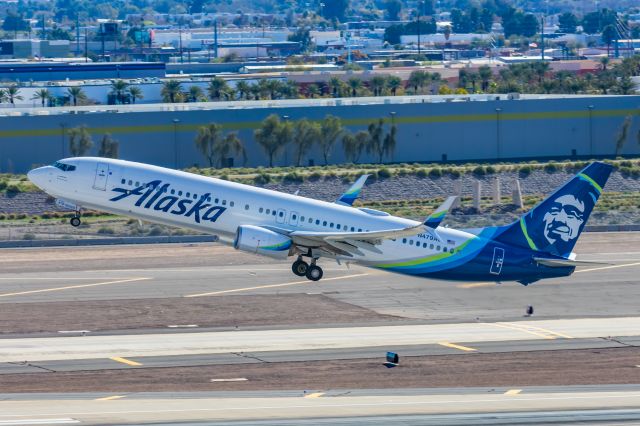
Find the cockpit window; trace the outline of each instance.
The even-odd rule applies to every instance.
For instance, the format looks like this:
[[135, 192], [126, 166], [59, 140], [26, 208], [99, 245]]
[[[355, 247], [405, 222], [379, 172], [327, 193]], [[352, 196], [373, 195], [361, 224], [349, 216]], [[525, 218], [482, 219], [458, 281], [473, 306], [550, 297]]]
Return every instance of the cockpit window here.
[[56, 161], [57, 162], [53, 163], [53, 166], [65, 172], [72, 171], [76, 170], [76, 166], [63, 163]]

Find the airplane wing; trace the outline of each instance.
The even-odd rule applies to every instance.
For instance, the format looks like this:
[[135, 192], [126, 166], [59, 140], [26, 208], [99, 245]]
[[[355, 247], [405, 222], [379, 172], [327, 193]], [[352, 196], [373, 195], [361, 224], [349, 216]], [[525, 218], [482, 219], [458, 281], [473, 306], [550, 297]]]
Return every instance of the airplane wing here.
[[350, 256], [355, 254], [362, 255], [364, 251], [368, 251], [378, 253], [382, 252], [375, 246], [383, 240], [415, 235], [426, 230], [423, 224], [402, 228], [364, 232], [327, 232], [295, 231], [287, 233], [295, 245], [308, 248], [320, 249], [330, 254], [338, 254]]
[[457, 196], [450, 196], [425, 220], [424, 225], [430, 228], [435, 229], [438, 227], [451, 207], [457, 199]]
[[550, 267], [572, 267], [606, 265], [610, 265], [610, 263], [603, 262], [585, 261], [580, 261], [569, 259], [554, 258], [534, 257], [533, 259], [539, 264]]
[[366, 174], [359, 177], [354, 184], [352, 184], [350, 188], [338, 198], [335, 202], [337, 204], [349, 206], [352, 206], [354, 202], [359, 196], [361, 190], [365, 183], [367, 179], [370, 175]]

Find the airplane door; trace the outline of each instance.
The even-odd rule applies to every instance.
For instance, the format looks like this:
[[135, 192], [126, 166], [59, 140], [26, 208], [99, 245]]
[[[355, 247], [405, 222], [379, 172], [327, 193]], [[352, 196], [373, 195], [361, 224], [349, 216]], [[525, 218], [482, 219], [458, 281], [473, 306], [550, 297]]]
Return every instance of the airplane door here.
[[289, 217], [289, 224], [293, 226], [298, 226], [299, 219], [299, 215], [298, 212], [291, 211]]
[[490, 274], [499, 275], [501, 271], [504, 261], [505, 254], [505, 250], [499, 247], [495, 247], [494, 250], [493, 259], [490, 270]]
[[102, 190], [102, 191], [106, 190], [107, 183], [109, 174], [109, 165], [106, 163], [97, 163], [95, 179], [94, 180], [93, 188], [97, 190]]
[[286, 210], [282, 209], [278, 209], [277, 211], [276, 218], [276, 222], [279, 223], [285, 223], [286, 215]]

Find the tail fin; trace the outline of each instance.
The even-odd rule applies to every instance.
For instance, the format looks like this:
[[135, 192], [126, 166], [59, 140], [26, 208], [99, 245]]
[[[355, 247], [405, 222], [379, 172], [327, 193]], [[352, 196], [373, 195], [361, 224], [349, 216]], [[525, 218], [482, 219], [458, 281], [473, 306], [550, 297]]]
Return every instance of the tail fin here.
[[513, 224], [500, 228], [494, 239], [503, 243], [528, 248], [537, 251], [549, 253], [568, 258], [593, 209], [612, 170], [612, 166], [599, 162], [593, 162], [552, 194], [537, 205]]

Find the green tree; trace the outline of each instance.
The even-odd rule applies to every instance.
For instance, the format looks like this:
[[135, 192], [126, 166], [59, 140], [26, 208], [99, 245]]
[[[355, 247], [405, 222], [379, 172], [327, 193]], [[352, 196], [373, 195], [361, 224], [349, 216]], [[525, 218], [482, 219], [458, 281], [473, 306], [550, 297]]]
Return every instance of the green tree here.
[[98, 156], [106, 158], [118, 158], [119, 154], [119, 143], [113, 139], [110, 133], [106, 133], [101, 140], [98, 151]]
[[338, 117], [331, 115], [326, 115], [320, 124], [321, 135], [318, 141], [323, 157], [325, 165], [328, 165], [328, 159], [336, 141], [343, 131], [341, 121]]
[[525, 14], [522, 20], [522, 25], [521, 23], [522, 28], [520, 34], [526, 37], [533, 37], [538, 31], [540, 25], [535, 15], [531, 14]]
[[305, 118], [300, 120], [296, 121], [293, 127], [293, 137], [292, 141], [295, 148], [295, 154], [296, 166], [301, 166], [303, 157], [310, 151], [316, 141], [319, 141], [321, 137], [321, 129], [319, 124]]
[[237, 156], [241, 156], [243, 165], [246, 165], [247, 159], [246, 151], [236, 132], [228, 132], [214, 147], [214, 152], [217, 158], [219, 159], [221, 166], [225, 166], [227, 159]]
[[277, 114], [270, 114], [263, 122], [260, 128], [256, 129], [254, 132], [254, 138], [259, 146], [265, 151], [269, 159], [269, 166], [273, 168], [274, 159], [286, 146], [289, 142], [291, 137], [291, 123], [287, 121], [283, 122], [280, 119]]
[[180, 81], [171, 79], [172, 80], [165, 81], [161, 90], [161, 95], [164, 102], [174, 103], [178, 102], [182, 100], [181, 91], [181, 85]]
[[606, 44], [607, 48], [607, 56], [610, 56], [610, 49], [611, 45], [617, 38], [617, 31], [614, 25], [608, 25], [603, 28], [602, 33], [602, 41]]
[[621, 94], [626, 95], [634, 94], [635, 92], [634, 87], [635, 89], [635, 85], [631, 78], [627, 76], [624, 76], [619, 78], [617, 85], [616, 91]]
[[482, 65], [478, 70], [479, 77], [481, 82], [481, 89], [484, 93], [488, 90], [489, 86], [489, 84], [493, 76], [493, 75], [492, 71], [490, 67], [486, 65]]
[[207, 91], [210, 99], [216, 101], [220, 101], [223, 97], [228, 98], [229, 94], [231, 90], [226, 81], [219, 77], [214, 77], [210, 82]]
[[401, 43], [401, 36], [405, 34], [404, 26], [399, 24], [397, 25], [392, 25], [386, 28], [383, 37], [384, 41], [392, 45], [397, 45]]
[[240, 99], [243, 99], [247, 97], [250, 92], [250, 86], [246, 81], [242, 80], [236, 84], [236, 90]]
[[215, 123], [211, 123], [207, 125], [199, 127], [195, 140], [195, 144], [197, 148], [207, 160], [209, 164], [209, 167], [213, 167], [216, 162], [216, 154], [215, 147], [222, 138], [222, 126]]
[[632, 123], [632, 116], [628, 114], [625, 118], [622, 124], [619, 132], [616, 139], [615, 152], [616, 157], [620, 155], [623, 148], [626, 142], [628, 137], [629, 129]]
[[365, 131], [358, 131], [355, 135], [351, 133], [347, 133], [344, 135], [342, 140], [343, 148], [347, 161], [357, 164], [363, 152], [366, 148], [369, 137], [369, 133]]
[[370, 86], [373, 92], [374, 96], [380, 96], [385, 88], [387, 83], [385, 77], [381, 76], [374, 76], [370, 81]]
[[336, 19], [342, 22], [345, 20], [345, 13], [349, 6], [349, 0], [323, 0], [322, 3], [325, 6], [321, 6], [321, 13], [323, 18], [329, 20]]
[[387, 14], [387, 18], [392, 21], [395, 21], [399, 20], [399, 16], [402, 9], [402, 4], [400, 0], [388, 0], [385, 2], [385, 6]]
[[300, 49], [302, 52], [306, 52], [310, 51], [313, 45], [312, 40], [310, 34], [310, 29], [306, 27], [299, 27], [294, 33], [289, 35], [288, 38], [289, 41], [298, 42], [300, 45]]
[[6, 90], [6, 94], [10, 104], [15, 107], [15, 101], [17, 100], [21, 100], [24, 98], [19, 94], [20, 90], [16, 84], [11, 84]]
[[384, 120], [380, 118], [377, 122], [371, 123], [368, 127], [368, 139], [366, 148], [367, 152], [376, 156], [378, 160], [378, 163], [382, 163], [384, 156], [392, 156], [396, 145], [396, 137], [397, 131], [395, 123], [392, 123], [390, 131], [383, 137], [384, 129]]
[[82, 101], [86, 99], [87, 98], [85, 93], [84, 92], [81, 87], [75, 86], [76, 87], [72, 87], [68, 88], [67, 93], [73, 105], [73, 106], [77, 106], [78, 102], [78, 101]]
[[[51, 94], [49, 90], [45, 88], [41, 89], [38, 89], [34, 94], [31, 99], [36, 100], [40, 100], [41, 102], [41, 106], [45, 108], [45, 103], [51, 98]], [[5, 96], [6, 98], [6, 93]]]
[[111, 87], [111, 93], [115, 98], [116, 104], [123, 104], [129, 84], [123, 80], [119, 79], [112, 82]]
[[85, 125], [72, 128], [68, 129], [69, 143], [69, 150], [72, 156], [77, 157], [84, 156], [90, 150], [93, 145], [93, 142], [90, 134], [87, 128]]
[[318, 85], [316, 84], [309, 84], [306, 89], [308, 97], [312, 98], [312, 99], [320, 95], [320, 91]]
[[559, 31], [563, 33], [575, 33], [578, 23], [578, 19], [573, 13], [569, 12], [565, 12], [560, 15], [558, 19], [559, 27]]
[[[3, 103], [7, 101], [8, 100], [6, 90], [2, 89], [0, 89], [0, 103]], [[44, 106], [44, 101], [43, 103], [43, 108]], [[36, 98], [31, 98], [34, 99]]]
[[145, 98], [142, 91], [139, 87], [135, 86], [130, 86], [127, 91], [129, 95], [131, 98], [132, 103], [135, 104], [137, 100]]
[[2, 30], [9, 32], [14, 32], [14, 38], [16, 34], [23, 31], [25, 32], [30, 30], [30, 26], [28, 22], [24, 19], [22, 15], [19, 15], [12, 11], [8, 11], [2, 25]]

